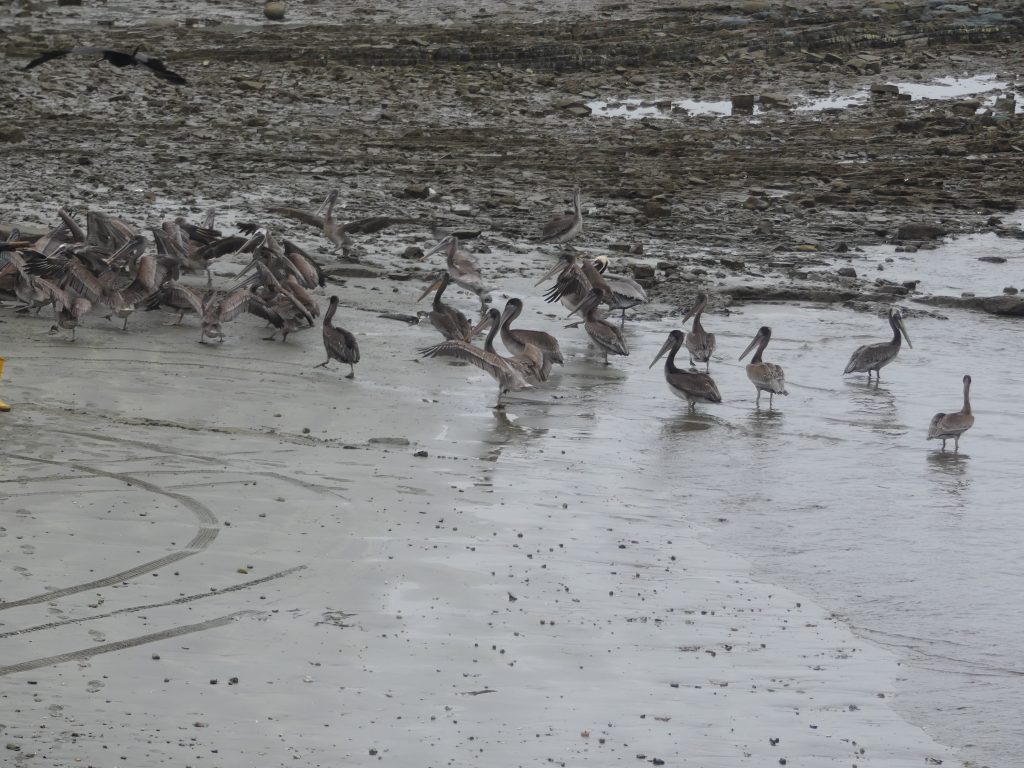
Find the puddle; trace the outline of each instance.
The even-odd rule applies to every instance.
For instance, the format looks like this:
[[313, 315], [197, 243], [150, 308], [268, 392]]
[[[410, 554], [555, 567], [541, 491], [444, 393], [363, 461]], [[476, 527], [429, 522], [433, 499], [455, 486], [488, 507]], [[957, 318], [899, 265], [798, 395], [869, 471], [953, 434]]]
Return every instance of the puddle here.
[[[592, 100], [585, 103], [596, 117], [636, 119], [668, 119], [679, 116], [732, 116], [733, 112], [732, 100], [657, 99], [653, 100], [631, 97], [617, 100]], [[1009, 82], [999, 79], [994, 73], [973, 76], [940, 78], [930, 82], [894, 82], [902, 94], [910, 94], [911, 101], [957, 99], [985, 94], [980, 111], [993, 108], [1000, 96], [1015, 93]], [[843, 109], [869, 103], [871, 99], [870, 89], [846, 94], [833, 93], [819, 98], [813, 98], [797, 95], [792, 98], [793, 109], [798, 112], [818, 112]], [[756, 103], [752, 114], [757, 115], [768, 111], [764, 105]], [[1014, 109], [1017, 114], [1024, 112], [1024, 97]], [[750, 112], [741, 111], [736, 114], [750, 116]]]

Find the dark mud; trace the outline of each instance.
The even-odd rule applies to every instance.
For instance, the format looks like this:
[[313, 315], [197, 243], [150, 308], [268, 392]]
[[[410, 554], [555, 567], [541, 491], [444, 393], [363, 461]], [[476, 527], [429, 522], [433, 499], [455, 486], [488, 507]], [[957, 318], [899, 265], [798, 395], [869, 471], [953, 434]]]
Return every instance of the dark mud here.
[[[455, 5], [436, 10], [398, 4], [338, 9], [327, 3], [292, 3], [285, 24], [267, 23], [253, 3], [132, 4], [21, 3], [4, 23], [1, 158], [7, 170], [0, 222], [45, 226], [60, 204], [116, 211], [141, 224], [155, 224], [161, 216], [219, 205], [276, 224], [265, 210], [274, 203], [305, 205], [340, 185], [348, 216], [405, 213], [434, 222], [476, 227], [514, 242], [535, 240], [542, 222], [566, 206], [573, 183], [584, 189], [586, 225], [577, 245], [660, 260], [666, 268], [639, 274], [657, 298], [682, 303], [701, 284], [738, 276], [788, 283], [793, 299], [836, 288], [805, 283], [807, 266], [844, 266], [843, 255], [859, 245], [892, 242], [927, 248], [941, 235], [989, 230], [1017, 236], [1020, 227], [1003, 221], [1021, 200], [1022, 121], [1012, 97], [1019, 92], [1024, 14], [1018, 4], [995, 2], [982, 11], [953, 4], [776, 4], [595, 3], [582, 13], [578, 4]], [[154, 51], [191, 82], [178, 90], [134, 68], [123, 71], [84, 58], [57, 60], [26, 74], [17, 69], [42, 49], [90, 43]], [[755, 113], [720, 116], [672, 111], [663, 118], [598, 117], [585, 102], [628, 99], [659, 105], [675, 99], [726, 100]], [[945, 100], [909, 99], [883, 84], [923, 82], [950, 75], [992, 75], [999, 91]], [[872, 97], [847, 107], [792, 109], [795, 104], [865, 91]], [[844, 294], [878, 293], [873, 276], [833, 277]], [[427, 238], [424, 230], [410, 233], [410, 243]]]

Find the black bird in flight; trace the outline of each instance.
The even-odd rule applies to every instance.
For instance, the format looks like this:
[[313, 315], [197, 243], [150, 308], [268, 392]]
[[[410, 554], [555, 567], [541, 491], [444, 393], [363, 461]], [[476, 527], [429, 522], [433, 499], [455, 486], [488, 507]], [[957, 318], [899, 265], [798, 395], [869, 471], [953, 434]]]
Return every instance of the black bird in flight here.
[[114, 66], [121, 68], [132, 65], [140, 64], [150, 69], [156, 77], [170, 82], [177, 85], [186, 85], [187, 81], [180, 75], [167, 69], [161, 60], [140, 52], [138, 47], [131, 53], [95, 47], [79, 47], [70, 49], [58, 49], [45, 52], [28, 63], [22, 70], [30, 70], [48, 61], [70, 54], [98, 54]]

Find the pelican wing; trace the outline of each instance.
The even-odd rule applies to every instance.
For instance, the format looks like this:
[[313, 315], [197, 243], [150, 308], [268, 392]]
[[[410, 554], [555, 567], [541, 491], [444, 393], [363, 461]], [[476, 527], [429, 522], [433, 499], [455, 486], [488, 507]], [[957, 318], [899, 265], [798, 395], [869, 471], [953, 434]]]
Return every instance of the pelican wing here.
[[290, 241], [283, 240], [284, 255], [294, 266], [301, 276], [306, 288], [324, 287], [326, 283], [326, 275], [320, 265], [306, 252]]
[[269, 303], [256, 293], [251, 294], [247, 307], [247, 311], [252, 314], [265, 320], [273, 325], [277, 328], [283, 328], [286, 323], [278, 311]]
[[618, 328], [604, 322], [593, 320], [585, 323], [584, 328], [594, 342], [612, 354], [628, 356], [629, 352], [624, 337]]
[[67, 230], [75, 242], [85, 242], [87, 238], [86, 234], [74, 219], [69, 211], [63, 208], [59, 208], [58, 214]]
[[441, 356], [450, 357], [467, 362], [483, 370], [500, 384], [504, 389], [522, 389], [531, 387], [520, 372], [510, 367], [503, 358], [466, 342], [453, 340], [449, 340], [439, 344], [419, 350], [423, 357], [436, 357]]
[[715, 403], [721, 402], [721, 395], [714, 381], [708, 374], [684, 371], [677, 371], [666, 374], [666, 378], [670, 386], [682, 392], [689, 398], [704, 400]]
[[215, 312], [217, 321], [222, 323], [231, 321], [240, 315], [248, 311], [250, 301], [252, 294], [246, 285], [235, 289], [223, 297], [216, 307]]
[[776, 364], [767, 362], [747, 364], [746, 371], [749, 379], [756, 387], [774, 394], [788, 395], [785, 385], [785, 376], [782, 367]]
[[570, 231], [575, 223], [575, 218], [574, 214], [570, 214], [557, 217], [546, 223], [543, 228], [541, 238], [541, 242], [545, 242], [558, 237]]
[[441, 309], [432, 310], [428, 316], [432, 325], [448, 340], [465, 340], [473, 328], [469, 321], [461, 311], [448, 305], [443, 305]]
[[299, 209], [288, 207], [272, 207], [270, 211], [315, 227], [319, 229], [323, 229], [325, 222], [324, 217]]
[[162, 299], [169, 302], [174, 306], [179, 307], [189, 307], [198, 315], [202, 316], [204, 310], [202, 297], [191, 287], [172, 280], [165, 283], [164, 287], [165, 295]]
[[699, 323], [694, 323], [698, 325], [698, 329], [687, 333], [685, 339], [685, 345], [695, 361], [702, 362], [708, 362], [716, 346], [716, 339], [714, 334], [706, 333], [703, 329], [699, 327]]
[[375, 216], [371, 216], [346, 223], [342, 228], [345, 233], [352, 234], [372, 234], [383, 230], [391, 226], [398, 224], [407, 224], [420, 223], [417, 219], [405, 217]]
[[603, 277], [615, 298], [615, 308], [628, 308], [643, 303], [647, 303], [649, 299], [644, 289], [633, 279], [623, 276], [606, 273]]
[[77, 295], [87, 299], [94, 304], [104, 302], [106, 298], [106, 289], [98, 278], [82, 262], [75, 258], [67, 259], [66, 269], [62, 283], [63, 287]]
[[66, 308], [71, 306], [73, 301], [71, 297], [57, 286], [45, 278], [41, 277], [36, 277], [32, 279], [34, 287], [46, 295], [48, 300], [53, 302], [61, 308]]
[[890, 342], [884, 342], [860, 346], [852, 355], [845, 369], [844, 374], [869, 371], [884, 365], [896, 357], [899, 348]]
[[360, 354], [358, 344], [354, 335], [345, 329], [333, 326], [325, 325], [323, 329], [323, 340], [328, 357], [344, 363], [355, 364], [360, 361]]
[[556, 280], [555, 284], [545, 292], [544, 298], [549, 303], [561, 300], [564, 297], [584, 297], [591, 291], [591, 283], [578, 264], [572, 264], [563, 269]]

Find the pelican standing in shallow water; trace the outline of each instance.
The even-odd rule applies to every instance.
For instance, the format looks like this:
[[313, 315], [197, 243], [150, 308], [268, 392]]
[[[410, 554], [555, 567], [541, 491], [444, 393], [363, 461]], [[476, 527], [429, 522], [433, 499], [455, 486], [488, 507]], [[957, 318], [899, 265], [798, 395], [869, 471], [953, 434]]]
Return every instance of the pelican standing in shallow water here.
[[683, 324], [692, 317], [693, 321], [691, 331], [685, 334], [685, 345], [689, 353], [691, 366], [695, 361], [705, 363], [707, 372], [709, 371], [710, 359], [716, 345], [716, 339], [714, 334], [706, 332], [701, 323], [701, 316], [707, 305], [708, 297], [706, 293], [701, 293], [696, 297], [697, 304], [687, 312], [680, 323]]
[[908, 347], [912, 348], [912, 344], [903, 322], [900, 312], [894, 309], [889, 310], [889, 322], [893, 332], [893, 337], [891, 341], [861, 346], [854, 351], [844, 371], [844, 375], [852, 373], [867, 372], [869, 382], [873, 370], [876, 375], [876, 381], [880, 379], [880, 369], [894, 360], [900, 350], [902, 339], [906, 339]]
[[974, 419], [969, 398], [971, 379], [970, 375], [963, 375], [963, 406], [960, 411], [952, 413], [937, 413], [930, 422], [927, 439], [942, 439], [942, 451], [945, 451], [947, 439], [954, 439], [955, 443], [954, 451], [958, 452], [959, 437], [974, 425]]
[[579, 312], [585, 317], [584, 328], [591, 339], [603, 352], [605, 365], [609, 365], [608, 354], [628, 356], [629, 352], [621, 329], [609, 323], [597, 313], [603, 294], [599, 288], [592, 288], [588, 296], [573, 309], [570, 315]]
[[532, 388], [534, 382], [539, 381], [542, 374], [542, 353], [533, 345], [527, 343], [525, 353], [508, 359], [494, 352], [493, 342], [501, 323], [501, 313], [494, 307], [470, 333], [474, 334], [490, 323], [490, 329], [483, 349], [463, 340], [450, 340], [419, 350], [423, 357], [452, 357], [472, 364], [487, 373], [499, 385], [495, 409], [503, 409], [502, 396], [507, 392]]
[[525, 354], [528, 345], [532, 344], [539, 349], [543, 356], [543, 378], [546, 379], [553, 364], [563, 365], [563, 359], [557, 339], [552, 335], [542, 331], [519, 329], [511, 329], [511, 323], [518, 318], [523, 309], [523, 302], [517, 298], [508, 299], [500, 320], [500, 331], [502, 341], [506, 348], [515, 355]]
[[741, 361], [756, 345], [756, 351], [751, 361], [746, 367], [746, 371], [748, 378], [755, 386], [757, 393], [756, 405], [759, 405], [760, 396], [762, 391], [768, 391], [770, 396], [769, 408], [771, 408], [774, 394], [788, 395], [785, 385], [785, 377], [782, 367], [773, 363], [762, 361], [762, 355], [771, 338], [771, 329], [766, 326], [762, 326], [752, 341], [739, 357]]
[[673, 330], [649, 367], [650, 369], [667, 351], [669, 354], [664, 367], [664, 375], [670, 389], [677, 397], [687, 400], [691, 410], [695, 410], [696, 401], [720, 403], [722, 398], [714, 381], [708, 374], [680, 369], [675, 364], [675, 356], [686, 340], [684, 334], [681, 330]]
[[426, 297], [432, 290], [436, 290], [432, 305], [432, 309], [428, 316], [431, 324], [448, 340], [468, 340], [471, 329], [471, 324], [464, 314], [458, 309], [443, 302], [442, 297], [452, 278], [448, 272], [442, 272], [421, 294], [417, 300], [419, 301]]
[[581, 233], [583, 225], [580, 190], [578, 186], [573, 188], [573, 213], [553, 218], [544, 225], [539, 243], [552, 243], [561, 244], [573, 239]]
[[315, 367], [326, 367], [332, 359], [350, 365], [350, 373], [345, 378], [354, 379], [354, 365], [360, 361], [360, 354], [358, 344], [353, 334], [341, 328], [331, 325], [339, 303], [339, 298], [335, 296], [330, 296], [330, 304], [323, 321], [323, 341], [327, 356], [327, 360]]
[[594, 258], [594, 265], [605, 281], [610, 290], [610, 296], [605, 299], [611, 311], [620, 310], [621, 314], [620, 326], [624, 324], [626, 310], [649, 301], [647, 294], [643, 287], [633, 279], [623, 275], [614, 274], [607, 271], [609, 260], [607, 256], [601, 255]]
[[471, 255], [459, 249], [459, 240], [454, 235], [448, 235], [429, 251], [424, 254], [421, 261], [440, 251], [445, 250], [447, 268], [452, 281], [461, 287], [476, 294], [481, 304], [481, 314], [485, 313], [487, 306], [491, 301], [490, 290], [484, 283], [478, 265]]

